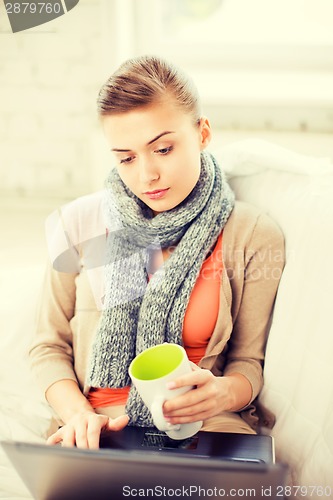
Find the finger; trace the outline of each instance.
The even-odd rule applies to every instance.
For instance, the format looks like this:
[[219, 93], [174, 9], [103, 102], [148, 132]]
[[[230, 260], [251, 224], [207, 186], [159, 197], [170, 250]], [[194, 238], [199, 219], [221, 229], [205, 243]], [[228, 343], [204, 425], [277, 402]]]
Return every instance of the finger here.
[[195, 370], [187, 374], [177, 378], [167, 383], [166, 386], [167, 389], [175, 389], [186, 386], [192, 386], [201, 385], [207, 383], [213, 376], [209, 370], [203, 369]]
[[107, 426], [107, 430], [113, 430], [117, 431], [122, 429], [128, 425], [129, 421], [129, 417], [126, 415], [121, 415], [114, 419], [109, 418], [109, 420]]
[[62, 435], [61, 429], [59, 429], [59, 430], [50, 436], [49, 437], [46, 442], [47, 445], [55, 445], [61, 442], [63, 438]]
[[201, 411], [207, 407], [207, 403], [209, 406], [209, 401], [206, 396], [204, 391], [199, 391], [197, 388], [173, 399], [170, 399], [164, 403], [163, 408], [163, 413], [165, 418], [179, 417], [186, 415], [192, 415], [196, 413], [199, 409]]
[[99, 442], [100, 438], [101, 430], [105, 424], [105, 420], [96, 415], [97, 418], [93, 417], [88, 420], [87, 434], [87, 438], [88, 444], [89, 449], [98, 449], [99, 447]]
[[74, 447], [75, 445], [75, 431], [74, 427], [70, 426], [71, 425], [67, 425], [63, 427], [63, 431], [62, 446], [67, 447]]
[[188, 415], [173, 417], [168, 418], [168, 422], [171, 424], [182, 424], [196, 422], [201, 420], [203, 421], [215, 415], [212, 412], [208, 411], [201, 411], [203, 412], [196, 413], [192, 415]]
[[[192, 399], [188, 400], [184, 399], [180, 400], [183, 396], [171, 400], [167, 401], [163, 407], [165, 420], [172, 424], [188, 423], [206, 419], [216, 413], [214, 401], [207, 399], [204, 397], [197, 400]], [[175, 401], [179, 398], [179, 404]], [[188, 392], [184, 397], [184, 398], [188, 396]]]
[[82, 449], [86, 449], [90, 446], [88, 446], [87, 430], [88, 423], [84, 418], [83, 420], [79, 420], [75, 425], [74, 434], [75, 440], [77, 447]]
[[215, 384], [210, 383], [206, 383], [179, 396], [166, 401], [163, 406], [163, 411], [165, 418], [172, 417], [176, 417], [186, 415], [192, 415], [204, 411], [209, 411], [216, 409], [217, 401], [217, 396]]
[[191, 406], [196, 405], [201, 402], [211, 399], [214, 395], [211, 390], [210, 386], [211, 384], [204, 383], [195, 387], [180, 395], [170, 399], [165, 402], [163, 406], [164, 415], [168, 415], [170, 412], [174, 412]]

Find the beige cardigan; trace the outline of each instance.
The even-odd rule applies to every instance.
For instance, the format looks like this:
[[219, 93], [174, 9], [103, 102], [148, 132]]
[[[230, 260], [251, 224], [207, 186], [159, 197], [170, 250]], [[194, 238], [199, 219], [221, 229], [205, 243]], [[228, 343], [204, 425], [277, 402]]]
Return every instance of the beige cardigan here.
[[[89, 388], [85, 383], [92, 341], [101, 315], [103, 291], [103, 272], [102, 260], [106, 232], [101, 203], [101, 192], [77, 199], [49, 219], [48, 239], [52, 263], [47, 268], [38, 316], [38, 325], [30, 352], [32, 368], [44, 392], [54, 383], [62, 379], [71, 379], [77, 381], [82, 391], [86, 394]], [[272, 309], [284, 263], [284, 241], [281, 231], [269, 217], [250, 205], [237, 201], [235, 207], [224, 229], [223, 238], [223, 270], [218, 319], [205, 354], [199, 365], [219, 376], [234, 372], [242, 373], [250, 381], [252, 388], [252, 402], [257, 396], [262, 386], [262, 370], [266, 340]], [[243, 418], [255, 428], [259, 419], [254, 415], [257, 406], [250, 404], [242, 413]], [[264, 425], [273, 426], [273, 420], [266, 411]]]

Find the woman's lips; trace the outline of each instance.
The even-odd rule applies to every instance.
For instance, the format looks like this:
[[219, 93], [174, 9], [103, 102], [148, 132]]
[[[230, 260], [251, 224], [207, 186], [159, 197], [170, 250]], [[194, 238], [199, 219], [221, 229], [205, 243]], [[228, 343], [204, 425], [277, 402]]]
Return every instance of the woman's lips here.
[[153, 199], [158, 199], [163, 198], [169, 189], [170, 188], [165, 188], [167, 189], [156, 190], [143, 193], [149, 198], [155, 200]]

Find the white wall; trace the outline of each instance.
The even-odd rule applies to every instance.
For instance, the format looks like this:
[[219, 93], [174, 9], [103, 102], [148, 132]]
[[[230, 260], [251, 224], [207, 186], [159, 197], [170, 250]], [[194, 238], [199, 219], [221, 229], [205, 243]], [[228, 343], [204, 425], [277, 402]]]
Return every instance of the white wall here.
[[[98, 91], [102, 83], [122, 60], [137, 53], [148, 51], [153, 52], [157, 46], [145, 36], [143, 44], [135, 44], [135, 37], [139, 33], [138, 20], [149, 17], [147, 11], [141, 12], [146, 2], [133, 0], [80, 0], [77, 6], [64, 16], [39, 27], [13, 34], [4, 10], [4, 3], [0, 3], [0, 196], [8, 196], [72, 198], [101, 187], [103, 179], [109, 168], [109, 159], [96, 116], [95, 104]], [[333, 111], [323, 105], [324, 96], [332, 94], [333, 104], [333, 91], [318, 89], [318, 102], [312, 100], [310, 108], [311, 116], [307, 114], [307, 107], [303, 106], [304, 124], [295, 121], [291, 112], [295, 104], [280, 106], [281, 121], [275, 105], [273, 119], [268, 105], [260, 107], [252, 95], [246, 102], [238, 101], [233, 93], [237, 84], [222, 79], [218, 88], [210, 85], [214, 80], [206, 69], [198, 74], [197, 84], [204, 94], [205, 110], [216, 125], [225, 130], [217, 131], [215, 137], [219, 145], [249, 135], [258, 134], [292, 148], [295, 144], [297, 151], [322, 156], [332, 156], [332, 135], [327, 130], [324, 134], [308, 133], [316, 129], [316, 117], [326, 113], [328, 122], [333, 123]], [[243, 74], [244, 87], [250, 88], [250, 75]], [[290, 134], [283, 130], [283, 124], [287, 123], [283, 115], [288, 117]], [[211, 83], [205, 87], [205, 79]], [[242, 121], [236, 119], [242, 114]], [[267, 93], [271, 87], [267, 83]], [[297, 97], [297, 87], [293, 91]], [[135, 5], [139, 10], [131, 9]]]
[[12, 34], [2, 1], [0, 5], [0, 189], [1, 194], [9, 192], [26, 195], [36, 194], [46, 196], [55, 194], [69, 196], [88, 191], [92, 177], [89, 140], [91, 135], [97, 128], [95, 109], [97, 92], [104, 79], [103, 64], [101, 21], [101, 0], [80, 0], [78, 6], [63, 16], [40, 27]]

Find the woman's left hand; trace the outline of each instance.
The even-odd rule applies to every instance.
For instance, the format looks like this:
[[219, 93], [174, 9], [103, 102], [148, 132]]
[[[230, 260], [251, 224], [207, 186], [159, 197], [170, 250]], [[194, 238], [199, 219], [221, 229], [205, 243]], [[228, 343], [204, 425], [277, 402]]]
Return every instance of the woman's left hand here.
[[[163, 410], [166, 420], [173, 424], [187, 423], [210, 418], [224, 411], [236, 411], [237, 401], [234, 390], [234, 375], [218, 377], [212, 374], [210, 370], [200, 368], [193, 363], [191, 363], [193, 370], [192, 372], [176, 379], [167, 385], [167, 389], [176, 389], [185, 386], [194, 386], [194, 388], [184, 394], [169, 400], [164, 403]], [[239, 375], [245, 382], [247, 386], [250, 383], [241, 375]], [[240, 383], [238, 378], [237, 383]], [[238, 374], [234, 374], [238, 377]]]

